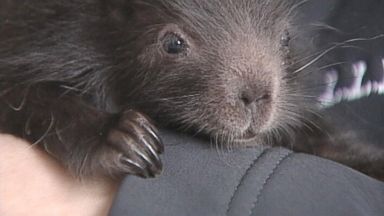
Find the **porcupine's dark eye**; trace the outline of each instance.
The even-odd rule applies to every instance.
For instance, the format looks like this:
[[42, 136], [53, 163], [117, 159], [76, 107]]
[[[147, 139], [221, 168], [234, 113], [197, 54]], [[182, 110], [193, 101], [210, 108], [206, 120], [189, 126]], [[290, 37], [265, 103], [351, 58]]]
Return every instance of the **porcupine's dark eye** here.
[[163, 38], [162, 40], [163, 42], [163, 48], [167, 53], [172, 54], [179, 54], [183, 53], [187, 50], [188, 46], [186, 42], [182, 37], [177, 34], [173, 33], [166, 33]]
[[281, 37], [281, 46], [286, 47], [288, 47], [291, 39], [290, 35], [288, 31], [284, 31], [283, 35]]

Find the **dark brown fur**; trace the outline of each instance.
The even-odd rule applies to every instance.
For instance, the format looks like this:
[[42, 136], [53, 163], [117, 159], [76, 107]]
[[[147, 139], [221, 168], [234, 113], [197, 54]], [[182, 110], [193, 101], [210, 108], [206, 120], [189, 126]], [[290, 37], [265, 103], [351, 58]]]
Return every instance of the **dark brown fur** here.
[[[98, 175], [117, 175], [128, 173], [146, 177], [153, 176], [161, 171], [161, 163], [157, 155], [162, 152], [162, 145], [157, 135], [157, 131], [146, 115], [162, 124], [209, 135], [217, 141], [239, 145], [250, 145], [282, 142], [287, 137], [292, 137], [295, 129], [305, 123], [315, 106], [310, 80], [302, 74], [300, 67], [308, 62], [297, 62], [306, 55], [297, 42], [299, 34], [293, 24], [296, 2], [292, 1], [236, 0], [163, 0], [115, 0], [111, 1], [95, 0], [56, 0], [50, 1], [0, 0], [0, 128], [2, 132], [14, 134], [44, 148], [79, 176]], [[187, 45], [184, 50], [176, 55], [164, 51], [164, 40], [171, 33], [182, 38]]]

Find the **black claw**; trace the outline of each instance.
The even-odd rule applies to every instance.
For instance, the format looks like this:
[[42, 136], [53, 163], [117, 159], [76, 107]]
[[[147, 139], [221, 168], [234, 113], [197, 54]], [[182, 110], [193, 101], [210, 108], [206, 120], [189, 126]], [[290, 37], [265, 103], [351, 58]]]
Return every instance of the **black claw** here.
[[146, 179], [151, 177], [148, 172], [138, 171], [137, 171], [133, 173], [128, 173], [134, 175], [135, 175], [141, 178]]
[[[128, 169], [128, 173], [144, 178], [151, 178], [161, 173], [163, 166], [159, 156], [164, 150], [164, 147], [161, 140], [157, 134], [157, 130], [151, 123], [150, 119], [144, 115], [133, 110], [129, 110], [124, 112], [117, 129], [122, 133], [114, 135], [119, 138], [112, 137], [112, 142], [123, 152], [127, 151], [125, 155], [121, 158], [122, 162]], [[129, 143], [125, 138], [129, 138]], [[125, 142], [120, 142], [122, 138]], [[130, 145], [123, 145], [128, 143]], [[134, 155], [130, 154], [134, 153]]]
[[[159, 151], [159, 150], [163, 149], [163, 147], [161, 143], [157, 143], [152, 144], [151, 142], [146, 140], [145, 136], [143, 137], [141, 137], [137, 135], [141, 129], [147, 129], [145, 128], [139, 127], [133, 124], [131, 125], [130, 125], [128, 130], [131, 131], [132, 134], [135, 135], [135, 142], [144, 144], [145, 148], [153, 160], [157, 162], [161, 160], [160, 159], [158, 155]], [[146, 161], [149, 162], [151, 161], [147, 158], [143, 152], [139, 152], [139, 150], [136, 150], [136, 153]], [[156, 142], [156, 140], [152, 140], [154, 141]], [[148, 130], [145, 131], [148, 132]]]
[[148, 178], [152, 176], [154, 174], [149, 174], [151, 173], [147, 171], [147, 168], [144, 168], [139, 164], [133, 161], [127, 157], [123, 156], [122, 158], [121, 156], [121, 161], [129, 167], [132, 171], [129, 173], [138, 176], [142, 178]]
[[[136, 137], [137, 141], [136, 139], [135, 142], [140, 143], [142, 143], [144, 146], [140, 148], [135, 148], [133, 149], [137, 155], [145, 161], [148, 165], [153, 166], [157, 168], [161, 167], [161, 164], [157, 149], [157, 144], [156, 146], [151, 144], [149, 140], [148, 142], [145, 137], [139, 138], [140, 137]], [[135, 130], [135, 126], [133, 126], [134, 131]]]
[[143, 114], [139, 113], [135, 113], [135, 112], [131, 110], [129, 111], [136, 115], [133, 119], [140, 127], [145, 129], [158, 144], [159, 148], [158, 150], [161, 154], [164, 150], [164, 148], [162, 144], [163, 143], [160, 137], [157, 135], [158, 133], [157, 129], [154, 126], [154, 122], [152, 122], [152, 120]]
[[154, 158], [149, 158], [147, 154], [142, 152], [142, 151], [136, 148], [133, 149], [133, 150], [137, 155], [138, 156], [142, 159], [148, 164], [151, 164], [153, 159]]
[[162, 164], [160, 160], [157, 160], [157, 158], [151, 157], [151, 159], [149, 159], [146, 155], [142, 153], [136, 152], [140, 158], [142, 158], [146, 163], [148, 167], [147, 169], [151, 170], [152, 171], [153, 169], [155, 173], [159, 172], [162, 168]]
[[153, 161], [155, 162], [155, 166], [157, 167], [161, 167], [162, 166], [161, 164], [161, 160], [158, 154], [155, 150], [153, 146], [144, 139], [142, 140], [145, 145], [149, 151], [150, 154], [154, 160]]
[[156, 177], [156, 175], [154, 171], [150, 171], [152, 172], [149, 172], [149, 177], [152, 178]]
[[155, 171], [149, 168], [145, 169], [147, 170], [143, 170], [139, 176], [143, 178], [154, 178], [155, 176]]
[[152, 177], [147, 174], [148, 173], [145, 174], [142, 172], [138, 172], [133, 174], [144, 179], [145, 179]]
[[154, 147], [155, 146], [153, 146], [148, 142], [146, 141], [148, 140], [143, 139], [142, 141], [147, 148], [151, 154], [156, 160], [160, 160], [160, 158], [159, 158], [157, 153]]
[[127, 157], [123, 156], [122, 158], [121, 156], [121, 161], [125, 164], [131, 167], [136, 170], [144, 170], [145, 168], [138, 163], [135, 162]]
[[144, 128], [148, 131], [151, 136], [155, 141], [157, 145], [158, 149], [157, 147], [157, 152], [159, 153], [163, 153], [164, 151], [164, 147], [163, 143], [161, 139], [157, 134], [156, 130], [152, 127], [147, 125], [143, 125]]

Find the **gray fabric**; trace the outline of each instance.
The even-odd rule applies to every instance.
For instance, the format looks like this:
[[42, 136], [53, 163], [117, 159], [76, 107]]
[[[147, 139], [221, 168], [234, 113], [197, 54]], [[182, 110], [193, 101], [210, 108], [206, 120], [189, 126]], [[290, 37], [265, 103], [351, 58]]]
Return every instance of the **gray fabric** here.
[[273, 176], [265, 187], [251, 215], [256, 216], [270, 215], [271, 216], [277, 215], [296, 216], [308, 215], [315, 216], [384, 216], [384, 183], [377, 181], [346, 167], [340, 165], [330, 161], [303, 154], [291, 154], [276, 170]]
[[320, 216], [345, 215], [384, 216], [384, 183], [374, 180], [348, 168], [332, 162], [304, 154], [296, 154], [281, 148], [261, 148], [237, 150], [228, 153], [224, 153], [216, 148], [202, 141], [174, 134], [164, 134], [164, 141], [166, 148], [166, 152], [163, 157], [164, 167], [164, 173], [156, 179], [142, 179], [130, 176], [125, 179], [110, 214], [112, 216], [147, 216], [151, 215], [162, 216], [213, 216], [234, 215], [239, 216], [246, 215], [269, 216], [290, 215], [298, 216], [305, 215]]

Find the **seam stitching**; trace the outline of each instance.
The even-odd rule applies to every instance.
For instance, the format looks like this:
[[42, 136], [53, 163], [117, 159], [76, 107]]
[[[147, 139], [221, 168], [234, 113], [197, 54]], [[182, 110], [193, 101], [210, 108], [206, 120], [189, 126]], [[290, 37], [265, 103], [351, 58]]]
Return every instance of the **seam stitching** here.
[[276, 161], [276, 163], [272, 169], [271, 170], [271, 171], [265, 179], [264, 183], [263, 183], [261, 188], [258, 192], [256, 196], [256, 197], [255, 201], [254, 201], [249, 213], [250, 213], [249, 215], [251, 216], [255, 209], [260, 197], [261, 196], [263, 191], [266, 187], [267, 185], [270, 181], [275, 173], [275, 172], [280, 165], [281, 165], [284, 160], [288, 158], [295, 153], [291, 152], [288, 152], [287, 154], [283, 155], [282, 155], [280, 159]]
[[256, 157], [249, 165], [244, 174], [239, 180], [237, 185], [236, 186], [227, 206], [226, 213], [227, 216], [231, 208], [230, 207], [237, 192], [240, 186], [243, 183], [244, 179], [247, 175], [251, 169], [257, 162], [262, 156], [266, 154], [266, 152], [270, 151], [270, 149], [266, 149]]

